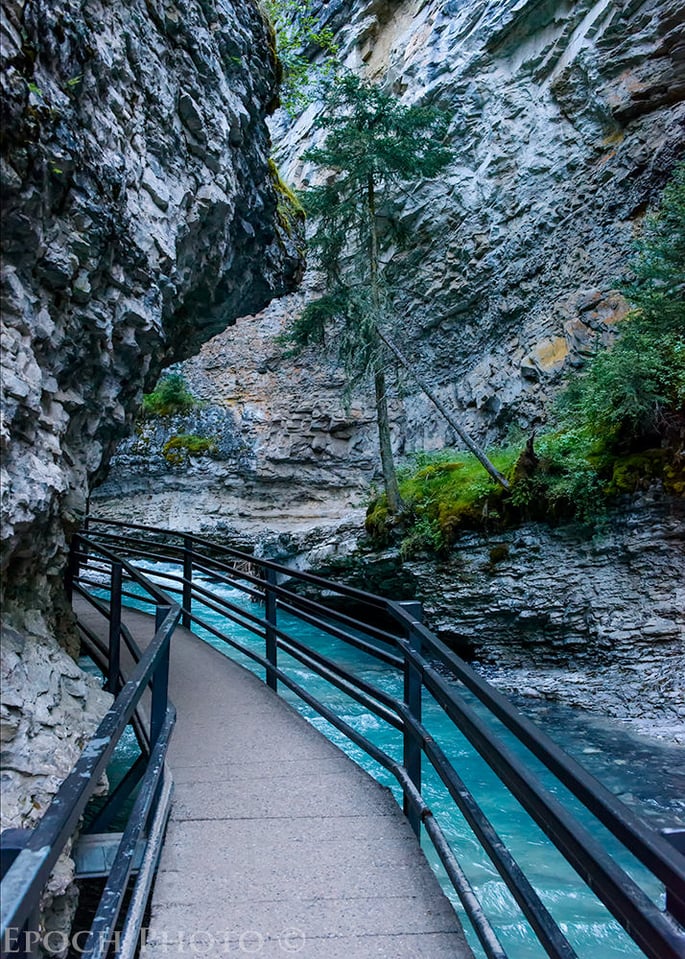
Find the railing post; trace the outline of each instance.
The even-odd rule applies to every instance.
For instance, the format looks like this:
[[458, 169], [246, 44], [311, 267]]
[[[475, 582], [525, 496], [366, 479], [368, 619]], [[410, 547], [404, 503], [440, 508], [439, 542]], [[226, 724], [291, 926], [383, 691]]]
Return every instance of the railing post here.
[[[88, 552], [89, 552], [87, 544], [82, 542], [80, 551], [82, 558], [78, 564], [79, 566], [88, 564]], [[90, 518], [88, 514], [86, 514], [81, 531], [87, 536], [90, 526]]]
[[193, 562], [193, 541], [191, 537], [184, 537], [183, 542], [183, 597], [182, 604], [183, 608], [181, 621], [184, 628], [191, 629], [191, 621], [192, 588]]
[[[412, 718], [418, 722], [422, 721], [422, 676], [420, 671], [406, 656], [404, 672], [404, 701]], [[422, 748], [412, 730], [405, 726], [404, 735], [404, 766], [410, 779], [420, 793], [421, 787]], [[415, 834], [420, 837], [421, 820], [417, 811], [405, 794], [403, 806], [404, 811]], [[410, 625], [408, 639], [409, 647], [420, 654], [422, 649], [422, 638], [420, 632]], [[420, 604], [411, 604], [410, 612], [419, 623], [422, 615]]]
[[105, 689], [116, 696], [120, 665], [121, 626], [122, 590], [123, 568], [121, 562], [113, 562], [111, 570], [110, 593], [109, 639], [108, 654], [108, 674]]
[[[38, 904], [22, 928], [8, 928], [3, 935], [1, 950], [3, 957], [10, 956], [14, 959], [35, 959], [38, 955], [38, 945], [41, 939], [40, 928], [40, 912]], [[0, 848], [0, 877], [3, 878], [21, 851], [25, 848], [32, 833], [30, 829], [8, 828], [2, 832], [2, 844]]]
[[78, 534], [74, 534], [71, 541], [67, 564], [65, 583], [65, 589], [68, 601], [71, 601], [73, 597], [73, 589], [74, 583], [79, 574], [79, 560], [78, 556], [79, 548], [79, 538]]
[[[159, 659], [153, 678], [152, 689], [150, 723], [150, 749], [154, 746], [164, 722], [168, 705], [168, 684], [171, 642], [168, 641]], [[159, 631], [171, 608], [165, 605], [157, 605], [155, 619], [155, 632]]]
[[277, 614], [276, 596], [273, 587], [277, 586], [277, 573], [270, 568], [266, 568], [265, 597], [265, 617], [267, 624], [265, 633], [266, 647], [266, 657], [269, 664], [266, 669], [266, 686], [277, 692], [277, 678], [275, 670], [277, 666], [277, 638], [276, 634]]
[[[685, 926], [685, 890], [677, 890], [668, 886], [666, 888], [666, 909], [680, 924]], [[662, 835], [676, 849], [685, 855], [685, 828], [667, 828], [660, 831]]]

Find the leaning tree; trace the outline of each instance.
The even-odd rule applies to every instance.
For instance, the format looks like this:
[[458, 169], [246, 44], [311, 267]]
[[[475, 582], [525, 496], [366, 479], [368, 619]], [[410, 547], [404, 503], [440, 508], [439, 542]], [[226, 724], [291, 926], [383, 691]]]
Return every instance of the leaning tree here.
[[389, 363], [399, 360], [493, 477], [505, 487], [508, 483], [442, 404], [390, 336], [389, 329], [397, 314], [394, 304], [399, 292], [391, 281], [380, 254], [379, 214], [409, 183], [433, 178], [449, 164], [452, 154], [445, 142], [450, 120], [444, 112], [430, 107], [404, 105], [385, 88], [347, 72], [330, 84], [324, 110], [314, 125], [325, 133], [321, 144], [307, 151], [303, 157], [321, 170], [323, 182], [302, 192], [303, 203], [314, 225], [309, 248], [325, 281], [325, 294], [309, 303], [290, 329], [292, 339], [300, 346], [313, 342], [324, 342], [327, 328], [334, 323], [340, 355], [352, 380], [369, 373], [373, 378], [382, 473], [388, 508], [397, 513], [402, 505], [394, 466], [388, 412], [386, 370]]

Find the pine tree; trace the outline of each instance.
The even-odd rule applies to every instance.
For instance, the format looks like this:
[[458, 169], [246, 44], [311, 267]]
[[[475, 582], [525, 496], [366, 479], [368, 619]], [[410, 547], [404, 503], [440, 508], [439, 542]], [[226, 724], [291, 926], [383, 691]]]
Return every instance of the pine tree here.
[[298, 345], [324, 341], [327, 326], [335, 320], [340, 355], [351, 378], [370, 373], [374, 381], [380, 457], [388, 508], [396, 513], [402, 507], [393, 459], [388, 411], [386, 373], [389, 350], [409, 371], [497, 481], [506, 486], [506, 481], [445, 410], [392, 341], [387, 329], [394, 317], [393, 292], [380, 257], [378, 203], [387, 204], [408, 182], [433, 178], [446, 167], [452, 155], [444, 143], [450, 121], [445, 113], [434, 108], [404, 105], [383, 87], [346, 73], [331, 85], [324, 111], [315, 124], [325, 134], [321, 145], [307, 151], [303, 157], [327, 173], [324, 182], [302, 193], [304, 207], [316, 226], [309, 247], [326, 283], [326, 294], [307, 306], [292, 328], [292, 337]]

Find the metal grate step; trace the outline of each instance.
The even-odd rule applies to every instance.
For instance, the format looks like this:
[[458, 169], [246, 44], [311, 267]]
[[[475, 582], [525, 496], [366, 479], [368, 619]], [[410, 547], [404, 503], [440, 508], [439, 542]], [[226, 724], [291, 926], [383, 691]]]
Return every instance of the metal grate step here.
[[[76, 870], [75, 875], [76, 879], [86, 878], [107, 877], [113, 864], [123, 833], [96, 833], [81, 836], [72, 851], [71, 855], [74, 860]], [[138, 872], [145, 849], [145, 840], [141, 838], [136, 847], [133, 859], [133, 872]]]

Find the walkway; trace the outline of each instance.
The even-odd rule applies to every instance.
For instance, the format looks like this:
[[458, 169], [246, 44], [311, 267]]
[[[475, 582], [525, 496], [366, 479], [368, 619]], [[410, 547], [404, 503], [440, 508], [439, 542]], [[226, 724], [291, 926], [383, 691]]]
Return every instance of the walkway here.
[[[158, 959], [179, 954], [208, 956], [257, 955], [265, 959], [295, 955], [305, 959], [456, 959], [472, 957], [454, 913], [424, 857], [413, 834], [390, 793], [371, 778], [258, 679], [180, 626], [172, 639], [170, 694], [179, 714], [168, 757], [175, 782], [174, 802], [154, 892], [143, 959]], [[142, 645], [150, 631], [150, 618], [127, 611], [126, 621]]]

